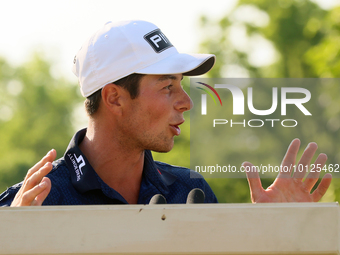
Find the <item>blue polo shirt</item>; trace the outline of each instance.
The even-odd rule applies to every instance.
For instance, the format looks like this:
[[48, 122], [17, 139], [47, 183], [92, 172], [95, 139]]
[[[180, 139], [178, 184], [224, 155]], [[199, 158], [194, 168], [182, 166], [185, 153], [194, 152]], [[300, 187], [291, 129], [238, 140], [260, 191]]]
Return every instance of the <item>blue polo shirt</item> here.
[[[83, 139], [86, 133], [86, 128], [77, 132], [72, 139], [63, 157], [53, 163], [53, 170], [46, 176], [51, 180], [52, 189], [42, 205], [84, 205], [107, 204], [127, 204], [127, 202], [118, 192], [107, 185], [97, 174], [79, 148], [79, 145]], [[217, 203], [217, 199], [210, 187], [201, 175], [189, 169], [154, 161], [150, 151], [146, 149], [144, 159], [144, 165], [141, 184], [138, 201], [138, 204], [148, 204], [151, 198], [157, 194], [162, 194], [166, 199], [168, 203], [185, 203], [189, 192], [195, 188], [200, 188], [205, 192], [205, 203]], [[9, 188], [0, 195], [0, 206], [9, 206], [23, 183], [21, 182]]]

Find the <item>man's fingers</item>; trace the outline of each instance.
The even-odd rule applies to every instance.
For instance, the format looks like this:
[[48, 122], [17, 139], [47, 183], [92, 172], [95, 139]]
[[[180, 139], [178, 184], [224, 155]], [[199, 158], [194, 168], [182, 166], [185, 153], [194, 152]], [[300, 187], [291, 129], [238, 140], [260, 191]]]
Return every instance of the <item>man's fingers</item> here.
[[29, 170], [27, 174], [21, 187], [15, 196], [14, 200], [12, 202], [11, 206], [25, 206], [34, 204], [41, 205], [44, 200], [47, 196], [51, 188], [51, 183], [49, 179], [45, 177], [52, 169], [53, 167], [51, 162], [56, 159], [56, 151], [53, 149], [47, 153], [38, 163]]
[[[40, 204], [41, 202], [42, 204], [43, 200], [41, 201], [42, 198], [45, 199], [49, 192], [51, 188], [51, 183], [50, 181], [46, 176], [43, 181], [31, 189], [23, 193], [20, 199], [16, 200], [13, 201], [11, 205], [12, 206], [28, 206], [35, 205], [34, 202], [37, 196], [39, 196], [40, 194], [44, 194], [43, 195], [39, 200]], [[46, 193], [47, 191], [47, 195]]]
[[291, 143], [288, 148], [281, 165], [281, 169], [289, 169], [289, 171], [281, 171], [279, 177], [290, 177], [292, 169], [295, 164], [296, 159], [298, 151], [299, 151], [300, 144], [300, 140], [296, 138]]
[[244, 168], [246, 172], [248, 182], [251, 194], [251, 196], [252, 202], [256, 202], [257, 199], [261, 197], [263, 190], [264, 192], [259, 175], [255, 166], [248, 162], [244, 162], [242, 165]]
[[304, 182], [305, 187], [310, 191], [318, 180], [320, 173], [325, 164], [327, 160], [327, 155], [322, 153], [318, 156], [318, 157], [314, 163], [314, 165], [311, 169]]
[[52, 163], [48, 162], [46, 164], [33, 174], [25, 181], [22, 188], [23, 188], [23, 193], [31, 189], [40, 183], [43, 178], [51, 171], [53, 167]]
[[294, 173], [293, 178], [302, 181], [302, 180], [306, 174], [308, 172], [311, 161], [318, 147], [316, 143], [312, 142], [313, 143], [309, 143], [302, 155], [300, 160], [297, 166], [296, 165], [296, 170]]
[[332, 179], [332, 175], [328, 173], [324, 176], [316, 190], [312, 193], [312, 201], [314, 202], [318, 202], [326, 192], [330, 185]]
[[52, 162], [51, 163], [55, 160], [56, 156], [57, 155], [55, 150], [53, 149], [52, 149], [36, 164], [30, 169], [29, 169], [25, 178], [26, 179], [30, 177], [32, 175], [42, 167], [48, 162]]
[[51, 189], [51, 182], [49, 178], [45, 177], [44, 177], [41, 183], [44, 189], [43, 189], [41, 193], [37, 195], [35, 199], [33, 200], [32, 205], [37, 206], [41, 206], [44, 201], [48, 195]]

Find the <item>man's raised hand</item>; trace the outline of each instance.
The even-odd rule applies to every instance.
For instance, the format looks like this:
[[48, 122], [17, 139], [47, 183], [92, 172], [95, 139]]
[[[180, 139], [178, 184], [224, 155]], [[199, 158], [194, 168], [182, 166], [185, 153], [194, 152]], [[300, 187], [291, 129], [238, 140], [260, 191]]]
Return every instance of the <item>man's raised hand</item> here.
[[11, 206], [40, 206], [43, 202], [49, 193], [51, 189], [51, 182], [49, 178], [45, 177], [52, 169], [52, 163], [56, 157], [56, 151], [53, 149], [47, 153], [39, 162], [28, 171], [22, 185], [11, 204]]
[[[291, 143], [283, 160], [281, 166], [281, 170], [278, 176], [272, 184], [265, 190], [263, 189], [259, 175], [257, 171], [246, 171], [248, 181], [250, 189], [252, 202], [254, 203], [265, 202], [315, 202], [319, 201], [326, 192], [331, 182], [331, 174], [326, 174], [323, 178], [318, 186], [313, 193], [310, 193], [313, 187], [319, 179], [320, 172], [316, 168], [309, 172], [305, 180], [303, 180], [309, 168], [312, 159], [317, 149], [317, 143], [310, 143], [306, 148], [298, 164], [295, 166], [297, 154], [300, 146], [300, 139], [294, 139]], [[327, 156], [321, 153], [317, 158], [314, 164], [320, 171], [326, 163]], [[255, 168], [250, 162], [244, 162], [243, 165], [248, 170], [252, 168], [254, 170]]]

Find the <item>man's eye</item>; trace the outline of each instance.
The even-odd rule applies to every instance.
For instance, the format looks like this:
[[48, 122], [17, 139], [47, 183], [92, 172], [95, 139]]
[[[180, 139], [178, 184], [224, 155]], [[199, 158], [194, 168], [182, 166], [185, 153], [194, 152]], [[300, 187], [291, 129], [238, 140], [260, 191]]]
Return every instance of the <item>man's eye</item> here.
[[169, 90], [170, 90], [170, 88], [174, 85], [169, 85], [165, 87], [163, 88]]

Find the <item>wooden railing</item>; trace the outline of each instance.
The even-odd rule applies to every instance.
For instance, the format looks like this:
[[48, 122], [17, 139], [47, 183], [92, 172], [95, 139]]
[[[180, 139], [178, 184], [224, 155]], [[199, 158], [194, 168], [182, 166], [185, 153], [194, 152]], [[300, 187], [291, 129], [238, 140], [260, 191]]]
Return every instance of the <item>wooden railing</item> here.
[[339, 254], [340, 235], [339, 208], [338, 203], [284, 203], [280, 204], [222, 204], [134, 205], [80, 206], [53, 206], [12, 208], [8, 207], [0, 208], [0, 254], [239, 254]]

